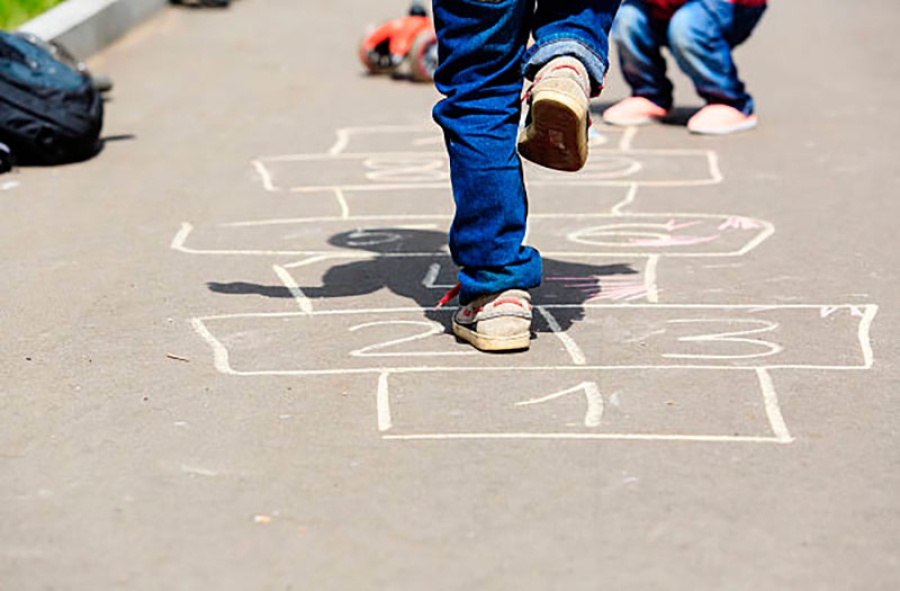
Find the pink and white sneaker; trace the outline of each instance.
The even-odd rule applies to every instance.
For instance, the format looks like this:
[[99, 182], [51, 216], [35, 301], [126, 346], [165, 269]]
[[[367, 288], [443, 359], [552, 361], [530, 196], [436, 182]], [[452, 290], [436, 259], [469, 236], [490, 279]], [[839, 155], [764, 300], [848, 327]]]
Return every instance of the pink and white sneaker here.
[[687, 123], [687, 128], [691, 133], [709, 135], [726, 135], [755, 128], [758, 122], [756, 115], [748, 115], [730, 106], [722, 104], [710, 104], [703, 108], [692, 116]]
[[517, 143], [519, 154], [525, 159], [551, 169], [573, 172], [583, 168], [588, 155], [588, 131], [590, 124], [589, 104], [590, 100], [590, 79], [584, 65], [574, 57], [565, 56], [553, 59], [538, 72], [533, 83], [523, 97], [527, 114], [525, 124], [520, 130]]
[[645, 97], [633, 96], [619, 102], [605, 110], [602, 116], [605, 123], [617, 126], [642, 126], [660, 120], [668, 115], [668, 111]]
[[482, 296], [457, 310], [452, 319], [452, 328], [455, 335], [483, 351], [508, 351], [528, 349], [530, 345], [532, 316], [532, 307], [530, 295], [527, 291], [518, 289], [509, 289], [501, 292]]

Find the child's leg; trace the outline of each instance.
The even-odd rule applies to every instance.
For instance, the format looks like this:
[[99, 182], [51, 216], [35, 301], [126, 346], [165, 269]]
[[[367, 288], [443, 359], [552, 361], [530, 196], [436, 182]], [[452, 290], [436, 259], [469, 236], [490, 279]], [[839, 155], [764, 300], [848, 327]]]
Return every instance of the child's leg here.
[[722, 104], [732, 107], [745, 115], [752, 115], [754, 108], [752, 97], [745, 90], [744, 84], [739, 78], [731, 50], [747, 38], [764, 11], [764, 6], [754, 7], [742, 7], [726, 0], [692, 0], [677, 10], [670, 22], [668, 33], [670, 49], [680, 68], [692, 79], [699, 95], [711, 104]]
[[671, 109], [673, 85], [666, 75], [666, 62], [661, 52], [661, 47], [666, 44], [667, 21], [651, 17], [646, 6], [638, 0], [625, 0], [616, 17], [612, 34], [617, 46], [622, 74], [632, 90], [632, 95], [645, 98], [666, 110]]
[[460, 267], [460, 302], [465, 305], [479, 296], [514, 288], [530, 288], [541, 284], [541, 259], [536, 250], [522, 245], [526, 225], [527, 203], [520, 162], [516, 150], [522, 84], [521, 63], [528, 37], [534, 8], [533, 0], [433, 0], [433, 13], [439, 42], [440, 64], [435, 74], [436, 87], [446, 97], [434, 107], [434, 119], [443, 129], [448, 153], [456, 212], [450, 233], [450, 249], [454, 260]]
[[600, 93], [608, 65], [608, 34], [619, 0], [566, 0], [549, 2], [538, 1], [534, 29], [535, 43], [526, 56], [524, 71], [527, 77], [535, 81], [527, 94], [528, 114], [518, 140], [519, 155], [544, 167], [566, 171], [576, 171], [583, 167], [588, 158], [588, 132], [590, 120], [590, 98]]
[[583, 63], [591, 80], [591, 96], [597, 96], [602, 88], [608, 67], [609, 33], [615, 15], [621, 0], [553, 0], [538, 3], [534, 23], [534, 45], [530, 48], [526, 57], [525, 74], [531, 79], [539, 70], [553, 59], [562, 56], [573, 56]]

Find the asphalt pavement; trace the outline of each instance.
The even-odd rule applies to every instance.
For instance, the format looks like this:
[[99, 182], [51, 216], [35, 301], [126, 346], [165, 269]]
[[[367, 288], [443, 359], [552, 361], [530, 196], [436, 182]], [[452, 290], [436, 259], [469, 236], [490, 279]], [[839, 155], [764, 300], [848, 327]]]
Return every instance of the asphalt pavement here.
[[365, 74], [355, 51], [366, 26], [404, 13], [406, 2], [241, 0], [226, 10], [166, 9], [88, 62], [113, 79], [101, 154], [86, 163], [54, 168], [26, 168], [0, 177], [0, 316], [3, 328], [0, 384], [0, 590], [597, 590], [894, 590], [900, 587], [900, 413], [897, 402], [898, 264], [897, 248], [900, 64], [893, 35], [900, 24], [900, 7], [888, 0], [774, 0], [756, 32], [736, 53], [741, 73], [757, 101], [758, 129], [730, 137], [692, 136], [684, 119], [702, 105], [684, 77], [674, 71], [678, 111], [669, 123], [621, 130], [599, 123], [601, 109], [628, 94], [615, 63], [605, 92], [596, 102], [590, 161], [583, 172], [565, 175], [527, 166], [531, 213], [528, 241], [546, 256], [545, 282], [535, 293], [535, 335], [528, 353], [490, 355], [476, 352], [447, 332], [452, 306], [433, 308], [456, 278], [445, 244], [452, 210], [446, 155], [429, 111], [439, 96], [430, 85]]

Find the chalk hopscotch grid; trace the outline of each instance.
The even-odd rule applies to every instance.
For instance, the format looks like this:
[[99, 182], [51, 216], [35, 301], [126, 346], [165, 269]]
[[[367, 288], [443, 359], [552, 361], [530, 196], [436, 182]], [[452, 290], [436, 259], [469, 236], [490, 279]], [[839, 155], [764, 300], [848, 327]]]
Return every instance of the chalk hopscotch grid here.
[[[538, 306], [538, 310], [574, 360], [573, 366], [551, 366], [460, 368], [448, 367], [367, 368], [319, 370], [240, 372], [230, 367], [228, 350], [207, 328], [206, 323], [217, 319], [286, 316], [291, 314], [238, 314], [191, 318], [193, 328], [212, 348], [216, 370], [231, 375], [249, 376], [260, 375], [304, 376], [378, 373], [377, 410], [379, 431], [386, 440], [445, 439], [604, 439], [727, 442], [786, 443], [794, 441], [782, 416], [770, 369], [863, 370], [871, 368], [874, 361], [869, 331], [878, 309], [876, 305], [836, 304], [832, 305], [726, 306], [683, 305], [679, 308], [761, 309], [817, 308], [824, 311], [845, 308], [861, 310], [858, 337], [864, 363], [858, 366], [770, 365], [747, 367], [700, 365], [681, 365], [587, 366], [579, 356], [578, 345], [556, 325], [550, 309], [567, 306]], [[713, 435], [682, 435], [615, 433], [446, 433], [391, 435], [389, 376], [396, 374], [441, 371], [547, 371], [623, 369], [673, 369], [751, 371], [756, 374], [772, 433], [772, 437], [740, 437]], [[605, 217], [677, 216], [681, 214], [627, 214], [625, 210], [635, 203], [640, 186], [700, 186], [721, 183], [723, 179], [716, 152], [692, 150], [634, 150], [632, 145], [638, 129], [628, 127], [622, 134], [617, 151], [592, 150], [605, 155], [704, 155], [707, 161], [709, 178], [689, 181], [643, 181], [596, 178], [570, 182], [564, 185], [623, 186], [629, 188], [626, 197], [612, 208], [609, 214], [536, 214], [531, 217], [578, 219]], [[273, 265], [273, 269], [294, 297], [303, 315], [396, 313], [415, 310], [421, 312], [422, 308], [393, 308], [347, 311], [316, 311], [286, 269], [333, 259], [373, 259], [373, 254], [298, 250], [213, 250], [193, 249], [185, 245], [194, 228], [190, 223], [184, 222], [171, 243], [172, 250], [190, 254], [308, 257], [290, 265]], [[421, 158], [425, 152], [352, 153], [347, 151], [355, 134], [423, 132], [434, 129], [422, 127], [385, 126], [373, 128], [345, 128], [337, 130], [338, 139], [326, 154], [302, 154], [259, 158], [251, 162], [267, 192], [283, 190], [275, 184], [267, 163], [370, 158]], [[347, 190], [446, 188], [448, 182], [443, 178], [438, 182], [427, 182], [348, 186], [292, 187], [289, 192], [330, 191], [340, 208], [340, 216], [334, 217], [280, 219], [221, 224], [222, 228], [297, 223], [312, 223], [336, 220], [370, 222], [389, 219], [407, 221], [446, 220], [447, 216], [416, 215], [404, 216], [352, 216], [343, 192]], [[763, 231], [738, 251], [723, 253], [635, 252], [595, 253], [547, 252], [554, 256], [627, 257], [647, 257], [647, 307], [659, 308], [656, 268], [662, 258], [696, 256], [743, 256], [774, 234], [774, 225], [761, 220], [753, 220]], [[642, 307], [632, 303], [608, 305], [585, 303], [580, 308]], [[396, 253], [402, 257], [435, 256], [435, 253]], [[723, 217], [713, 214], [685, 214], [695, 218]], [[560, 184], [536, 178], [531, 184]], [[436, 151], [435, 158], [444, 159], [444, 155]], [[383, 252], [376, 256], [392, 256]], [[432, 143], [423, 139], [421, 145]]]

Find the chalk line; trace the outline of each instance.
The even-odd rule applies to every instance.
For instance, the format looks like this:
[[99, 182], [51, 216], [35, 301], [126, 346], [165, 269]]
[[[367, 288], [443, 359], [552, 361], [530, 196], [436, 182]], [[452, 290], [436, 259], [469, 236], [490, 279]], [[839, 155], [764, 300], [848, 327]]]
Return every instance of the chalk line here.
[[341, 128], [336, 131], [337, 138], [335, 144], [328, 150], [328, 154], [333, 155], [340, 154], [346, 148], [349, 143], [349, 128]]
[[350, 218], [350, 209], [345, 197], [343, 190], [339, 188], [334, 188], [334, 196], [337, 201], [341, 211], [341, 215], [339, 216], [343, 219], [347, 219]]
[[602, 417], [604, 410], [604, 402], [598, 386], [595, 382], [588, 382], [586, 381], [568, 389], [545, 396], [515, 403], [515, 406], [527, 406], [544, 403], [567, 395], [580, 390], [584, 391], [585, 396], [587, 403], [587, 408], [584, 419], [584, 425], [587, 427], [598, 427], [601, 423]]
[[182, 222], [180, 228], [170, 243], [170, 248], [174, 250], [188, 253], [191, 251], [184, 248], [184, 243], [193, 230], [193, 225], [187, 222]]
[[293, 297], [295, 302], [298, 306], [303, 314], [309, 315], [313, 313], [313, 306], [311, 301], [303, 292], [290, 273], [283, 267], [279, 265], [273, 265], [273, 269]]
[[633, 141], [639, 130], [637, 126], [628, 126], [624, 131], [620, 139], [618, 146], [619, 150], [626, 152], [631, 151]]
[[618, 216], [622, 215], [622, 209], [627, 206], [633, 204], [637, 194], [639, 186], [637, 183], [632, 183], [629, 187], [625, 198], [611, 209], [611, 213]]
[[195, 318], [190, 320], [191, 325], [201, 338], [208, 343], [213, 351], [214, 361], [214, 366], [220, 373], [232, 375], [240, 375], [230, 367], [229, 356], [227, 349], [206, 327], [201, 319]]
[[[878, 311], [878, 306], [874, 304], [735, 304], [632, 304], [625, 305], [617, 304], [584, 303], [586, 304], [543, 304], [539, 307], [547, 309], [579, 309], [586, 308], [602, 310], [602, 309], [620, 311], [624, 309], [650, 309], [659, 310], [663, 309], [710, 310], [744, 310], [748, 312], [776, 310], [809, 310], [818, 312], [822, 308], [832, 306], [845, 309], [858, 308], [865, 309], [863, 321], [870, 315], [874, 315], [871, 310]], [[319, 310], [314, 313], [315, 316], [422, 312], [432, 311], [432, 307], [410, 306], [399, 307], [333, 310]], [[253, 313], [220, 314], [198, 317], [202, 320], [269, 317], [273, 318], [295, 316], [300, 314], [292, 312], [259, 312]], [[457, 309], [453, 306], [446, 306], [441, 309], [447, 312]]]
[[876, 305], [864, 305], [865, 311], [859, 324], [858, 333], [858, 339], [863, 352], [864, 362], [866, 368], [871, 368], [874, 363], [874, 354], [870, 336], [871, 326], [874, 319], [880, 308]]
[[282, 265], [283, 269], [290, 269], [303, 267], [318, 263], [324, 261], [328, 260], [331, 256], [322, 255], [317, 256], [312, 256], [295, 262]]
[[778, 399], [771, 376], [765, 368], [756, 368], [756, 371], [764, 398], [766, 413], [773, 432], [780, 443], [789, 443], [794, 441], [788, 430], [781, 411]]
[[548, 439], [571, 440], [620, 440], [643, 441], [688, 442], [729, 443], [768, 443], [783, 444], [787, 442], [771, 437], [735, 436], [695, 435], [666, 435], [644, 434], [610, 433], [442, 433], [434, 434], [383, 435], [382, 440], [449, 440], [494, 439], [498, 440], [509, 439]]
[[[325, 216], [278, 218], [223, 223], [218, 225], [222, 227], [247, 227], [342, 221], [380, 221], [419, 220], [452, 221], [453, 214], [375, 214], [373, 215], [358, 215], [345, 218], [338, 216]], [[707, 213], [649, 212], [611, 213], [554, 213], [545, 212], [529, 214], [529, 219], [590, 219], [597, 218], [620, 222], [622, 217], [631, 218], [676, 218], [683, 217], [701, 219], [713, 219], [726, 218], [732, 214]], [[763, 227], [772, 227], [772, 224], [763, 220], [753, 219]], [[660, 227], [671, 229], [671, 225], [667, 224], [655, 224]]]
[[707, 152], [708, 156], [708, 161], [710, 169], [710, 172], [714, 181], [713, 185], [714, 184], [721, 183], [723, 180], [723, 176], [720, 169], [719, 164], [719, 158], [717, 153], [713, 151]]
[[546, 321], [552, 332], [561, 342], [575, 365], [584, 365], [586, 362], [586, 356], [575, 340], [562, 330], [562, 328], [554, 316], [542, 306], [535, 306], [537, 310]]
[[328, 151], [328, 154], [334, 155], [342, 153], [349, 144], [352, 135], [359, 133], [371, 134], [376, 133], [426, 132], [435, 133], [436, 129], [431, 127], [423, 126], [373, 126], [371, 127], [349, 127], [339, 128], [335, 131], [337, 139]]
[[655, 304], [659, 302], [659, 291], [657, 283], [657, 269], [660, 258], [660, 254], [652, 254], [647, 259], [647, 263], [645, 267], [645, 285], [647, 293], [647, 298], [648, 302]]
[[259, 160], [253, 160], [252, 165], [259, 176], [265, 190], [271, 192], [279, 192], [283, 190], [275, 186], [271, 174], [266, 166]]
[[429, 268], [421, 282], [422, 285], [427, 288], [431, 288], [434, 287], [435, 282], [439, 274], [441, 269], [441, 265], [437, 263], [432, 263]]
[[380, 432], [390, 430], [392, 426], [392, 421], [390, 403], [390, 398], [388, 380], [390, 372], [384, 371], [379, 372], [377, 396], [376, 400], [377, 404], [377, 412], [378, 428]]

